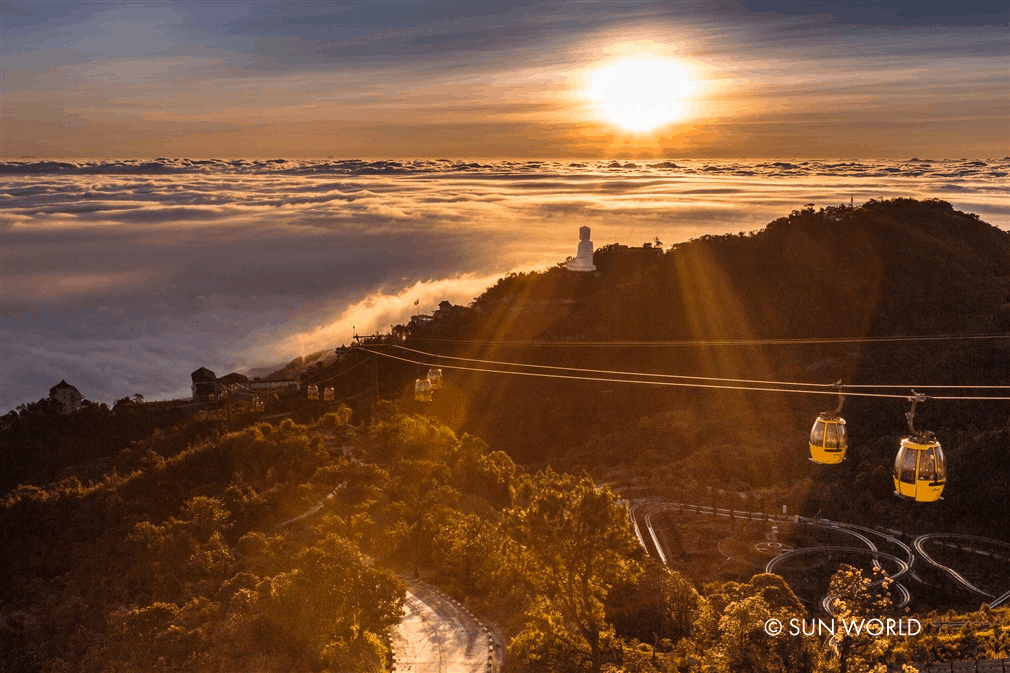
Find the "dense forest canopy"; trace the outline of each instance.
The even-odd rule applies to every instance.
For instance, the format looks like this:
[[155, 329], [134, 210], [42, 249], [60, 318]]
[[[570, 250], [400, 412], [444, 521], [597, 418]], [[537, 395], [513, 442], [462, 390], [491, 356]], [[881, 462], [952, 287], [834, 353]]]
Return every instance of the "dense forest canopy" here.
[[[924, 624], [960, 624], [954, 631], [932, 626], [919, 640], [847, 636], [839, 646], [815, 637], [771, 638], [762, 629], [767, 620], [811, 620], [813, 613], [778, 575], [758, 574], [745, 581], [717, 581], [696, 588], [684, 575], [651, 560], [636, 542], [624, 503], [590, 479], [546, 470], [530, 473], [474, 436], [460, 436], [431, 416], [399, 414], [389, 402], [378, 405], [371, 423], [353, 426], [347, 406], [308, 425], [254, 423], [228, 431], [223, 416], [194, 419], [194, 423], [218, 422], [220, 433], [189, 443], [186, 431], [139, 441], [97, 482], [68, 477], [44, 488], [21, 485], [0, 501], [3, 546], [0, 628], [4, 669], [23, 671], [291, 671], [380, 671], [389, 666], [388, 632], [401, 616], [405, 577], [422, 574], [497, 623], [508, 641], [507, 670], [536, 672], [615, 671], [678, 671], [700, 666], [712, 671], [871, 671], [876, 665], [1006, 656], [1010, 648], [1010, 611], [1006, 608], [967, 615], [923, 615]], [[838, 614], [902, 619], [887, 587], [861, 570], [841, 563], [830, 582]]]

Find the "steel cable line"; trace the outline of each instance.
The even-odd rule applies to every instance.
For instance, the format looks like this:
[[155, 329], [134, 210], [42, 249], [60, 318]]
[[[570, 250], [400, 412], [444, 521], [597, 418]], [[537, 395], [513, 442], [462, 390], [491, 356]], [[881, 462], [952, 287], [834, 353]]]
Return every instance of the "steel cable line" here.
[[[466, 371], [517, 375], [544, 378], [639, 384], [670, 387], [683, 387], [748, 391], [778, 392], [823, 395], [837, 395], [837, 390], [819, 390], [792, 388], [770, 388], [751, 386], [738, 386], [683, 382], [679, 381], [662, 381], [622, 378], [568, 375], [474, 367], [458, 365], [449, 365], [423, 361], [391, 354], [361, 346], [355, 346], [365, 352], [408, 363], [428, 367], [436, 367]], [[944, 400], [977, 400], [1010, 401], [1010, 396], [929, 396], [929, 399]], [[852, 392], [844, 394], [853, 397], [866, 397], [908, 400], [908, 394], [897, 394]], [[514, 364], [519, 367], [524, 365]]]
[[[400, 361], [427, 367], [438, 367], [457, 370], [516, 375], [542, 378], [637, 384], [670, 387], [685, 387], [730, 390], [829, 395], [837, 395], [836, 390], [819, 390], [780, 388], [770, 388], [750, 386], [736, 386], [674, 381], [660, 381], [636, 379], [568, 375], [523, 371], [495, 369], [431, 363], [370, 349], [362, 346], [355, 346], [367, 352]], [[853, 396], [900, 399], [905, 400], [909, 397], [904, 395], [877, 393], [852, 393]], [[1001, 399], [1010, 400], [1010, 397], [1001, 398], [993, 397], [970, 398], [964, 397], [952, 398], [940, 397], [935, 399]]]
[[905, 385], [879, 384], [856, 384], [851, 386], [847, 384], [841, 387], [847, 389], [851, 387], [865, 389], [879, 389], [883, 388], [900, 389], [947, 389], [992, 390], [1005, 390], [1010, 389], [1010, 385]]
[[642, 340], [614, 341], [548, 340], [524, 340], [464, 339], [412, 336], [411, 340], [434, 342], [484, 344], [492, 345], [604, 347], [648, 347], [671, 346], [711, 346], [734, 345], [792, 345], [838, 343], [875, 343], [925, 341], [1010, 339], [1010, 334], [973, 334], [961, 335], [957, 334], [883, 337], [840, 337], [741, 339], [707, 340], [666, 340], [648, 341]]
[[613, 370], [605, 370], [536, 364], [489, 360], [437, 354], [418, 350], [395, 344], [390, 344], [394, 347], [421, 355], [431, 357], [489, 364], [530, 368], [588, 373], [676, 379], [689, 380], [712, 381], [769, 385], [797, 386], [830, 387], [831, 384], [806, 383], [798, 382], [786, 382], [695, 376]]
[[371, 360], [363, 360], [349, 367], [326, 379], [311, 381], [307, 381], [308, 384], [316, 385], [321, 383], [325, 383], [333, 380], [337, 378], [370, 361]]
[[[837, 392], [833, 384], [726, 378], [623, 371], [619, 370], [605, 370], [501, 361], [436, 354], [406, 347], [396, 344], [390, 344], [397, 348], [425, 356], [486, 364], [586, 373], [660, 378], [669, 379], [741, 383], [761, 385], [776, 385], [790, 387], [832, 388]], [[1010, 389], [1010, 386], [991, 386], [985, 385], [971, 386], [919, 385], [911, 386], [897, 385], [872, 384], [868, 385], [845, 385], [840, 387], [844, 395], [855, 394], [848, 392], [853, 389], [873, 388], [896, 389], [973, 389], [977, 390], [1000, 389]], [[983, 399], [998, 399], [986, 395]], [[937, 398], [933, 399], [952, 399], [950, 398]]]

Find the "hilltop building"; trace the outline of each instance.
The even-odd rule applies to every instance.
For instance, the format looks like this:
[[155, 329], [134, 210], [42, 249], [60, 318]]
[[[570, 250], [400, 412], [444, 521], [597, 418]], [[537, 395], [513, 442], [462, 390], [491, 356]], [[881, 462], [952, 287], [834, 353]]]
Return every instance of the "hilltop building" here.
[[411, 316], [410, 323], [413, 326], [417, 327], [429, 325], [434, 319], [432, 315], [422, 314]]
[[193, 402], [209, 402], [220, 398], [221, 393], [236, 385], [238, 394], [248, 396], [254, 392], [258, 394], [299, 388], [298, 381], [289, 379], [279, 380], [262, 380], [258, 378], [251, 380], [245, 375], [235, 372], [230, 373], [218, 378], [214, 372], [203, 366], [191, 374]]
[[204, 367], [202, 367], [191, 373], [193, 401], [207, 401], [212, 395], [216, 397], [219, 392], [220, 386], [216, 374], [212, 371]]
[[444, 300], [439, 303], [439, 308], [434, 312], [433, 317], [436, 320], [443, 320], [459, 316], [465, 314], [468, 309], [464, 306], [454, 305], [447, 300]]
[[249, 382], [249, 378], [241, 373], [233, 372], [223, 376], [218, 379], [219, 383], [226, 387], [236, 385], [247, 387]]
[[60, 404], [59, 414], [63, 415], [68, 415], [79, 409], [84, 398], [77, 388], [69, 384], [65, 380], [61, 380], [61, 382], [49, 390], [49, 397]]

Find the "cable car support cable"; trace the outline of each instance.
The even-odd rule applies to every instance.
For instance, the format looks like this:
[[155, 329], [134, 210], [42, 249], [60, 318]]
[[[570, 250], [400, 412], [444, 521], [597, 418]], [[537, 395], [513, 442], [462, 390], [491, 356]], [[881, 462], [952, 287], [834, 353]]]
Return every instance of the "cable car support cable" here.
[[[566, 375], [551, 373], [444, 364], [404, 357], [362, 346], [355, 346], [365, 352], [408, 363], [417, 365], [475, 372], [505, 374], [552, 379], [624, 383], [670, 387], [681, 387], [746, 391], [792, 393], [818, 395], [837, 395], [837, 390], [829, 389], [811, 389], [815, 387], [825, 387], [824, 384], [805, 384], [774, 382], [752, 386], [722, 385], [715, 383], [695, 383], [684, 381], [651, 380], [644, 378], [618, 378], [611, 376]], [[558, 367], [557, 369], [586, 373], [619, 374], [629, 377], [668, 377], [673, 375], [660, 375], [641, 372], [612, 372], [605, 370], [598, 370]], [[856, 386], [846, 385], [846, 396], [895, 399], [908, 399], [907, 394], [897, 394], [856, 392], [848, 389]], [[944, 400], [979, 400], [1010, 401], [1010, 396], [932, 396], [931, 399]], [[536, 368], [545, 366], [520, 363], [500, 362], [504, 366]], [[429, 357], [444, 357], [420, 351], [414, 351]], [[794, 386], [777, 388], [761, 387], [763, 385]], [[696, 380], [706, 380], [701, 377], [687, 377]], [[803, 385], [810, 388], [795, 387]]]
[[[635, 372], [534, 364], [471, 358], [438, 354], [419, 350], [396, 344], [390, 344], [396, 348], [429, 357], [488, 364], [585, 373], [628, 375], [645, 377], [755, 384], [762, 385], [777, 385], [791, 387], [809, 387], [832, 388], [840, 391], [841, 382], [831, 384], [710, 377], [641, 372]], [[1010, 385], [958, 385], [954, 386], [942, 385], [920, 385], [916, 386], [879, 384], [848, 384], [843, 387], [848, 391], [854, 388], [893, 389], [905, 390], [914, 388], [933, 389], [1010, 390]], [[977, 399], [972, 397], [934, 397], [934, 399]], [[904, 393], [893, 397], [908, 398]], [[998, 399], [986, 395], [983, 399]]]
[[450, 338], [411, 336], [412, 340], [432, 342], [519, 346], [632, 347], [691, 346], [754, 345], [792, 345], [842, 343], [879, 343], [925, 341], [966, 340], [1010, 339], [1010, 334], [958, 334], [884, 337], [840, 337], [741, 339], [705, 340], [629, 340], [625, 341], [535, 340], [454, 339]]

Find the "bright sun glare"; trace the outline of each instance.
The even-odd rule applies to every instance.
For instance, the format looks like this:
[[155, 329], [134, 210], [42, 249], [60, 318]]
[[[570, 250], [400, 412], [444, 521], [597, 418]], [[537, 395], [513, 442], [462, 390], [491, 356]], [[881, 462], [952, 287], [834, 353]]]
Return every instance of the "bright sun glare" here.
[[599, 102], [604, 116], [613, 122], [632, 130], [640, 131], [649, 130], [679, 117], [683, 103], [678, 101], [694, 91], [697, 86], [683, 66], [671, 61], [642, 57], [623, 60], [593, 73], [590, 78], [589, 97]]

